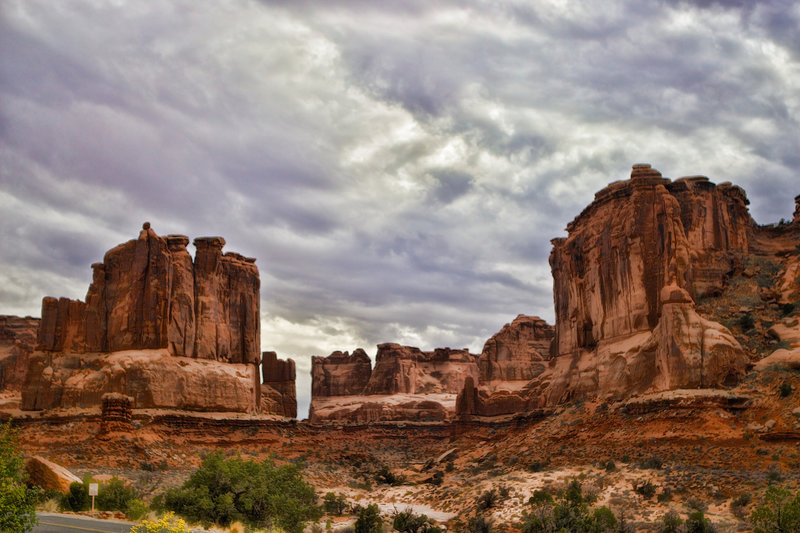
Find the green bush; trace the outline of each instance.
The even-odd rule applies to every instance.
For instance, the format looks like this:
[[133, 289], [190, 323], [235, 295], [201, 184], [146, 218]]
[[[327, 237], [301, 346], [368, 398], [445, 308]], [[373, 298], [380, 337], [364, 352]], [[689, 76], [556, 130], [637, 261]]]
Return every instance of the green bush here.
[[661, 469], [663, 466], [663, 461], [658, 455], [653, 455], [643, 460], [640, 464], [640, 468], [645, 469]]
[[477, 516], [469, 519], [465, 529], [470, 533], [491, 533], [494, 529], [494, 524], [492, 520], [488, 519], [483, 516]]
[[362, 508], [354, 525], [355, 533], [382, 533], [382, 521], [377, 504], [371, 504], [366, 507]]
[[291, 464], [277, 466], [271, 458], [259, 463], [238, 457], [226, 459], [220, 451], [205, 457], [201, 465], [181, 487], [168, 490], [164, 495], [164, 507], [177, 513], [192, 521], [217, 524], [225, 527], [235, 521], [241, 521], [253, 527], [281, 528], [290, 533], [299, 533], [307, 521], [320, 519], [321, 514], [314, 488], [303, 480], [299, 466]]
[[119, 510], [120, 511], [127, 511], [129, 502], [137, 498], [136, 490], [114, 475], [108, 482], [103, 484], [99, 487], [98, 494], [96, 498], [96, 508], [100, 510], [111, 511]]
[[688, 517], [684, 525], [686, 533], [715, 533], [716, 529], [708, 518], [705, 518], [703, 511], [693, 511]]
[[476, 501], [478, 510], [487, 510], [495, 507], [499, 500], [497, 492], [494, 488], [490, 490], [486, 491], [479, 496]]
[[402, 485], [406, 480], [404, 476], [396, 475], [389, 470], [388, 466], [383, 465], [378, 471], [375, 475], [375, 480], [380, 484], [387, 484], [393, 486]]
[[424, 514], [415, 514], [412, 509], [408, 508], [404, 511], [400, 512], [396, 511], [393, 516], [393, 528], [398, 531], [405, 533], [441, 533], [441, 528], [435, 526], [431, 520]]
[[780, 396], [783, 398], [790, 396], [793, 390], [793, 388], [791, 384], [787, 382], [784, 382], [780, 385], [779, 390]]
[[140, 520], [146, 516], [149, 510], [147, 504], [143, 501], [139, 499], [133, 499], [128, 502], [127, 507], [125, 514], [128, 519], [135, 520]]
[[533, 504], [532, 513], [523, 513], [522, 533], [549, 533], [557, 531], [565, 531], [573, 533], [600, 533], [617, 531], [619, 523], [613, 512], [605, 506], [599, 507], [590, 513], [589, 506], [583, 494], [580, 482], [573, 480], [560, 497], [557, 503], [544, 491], [536, 491], [529, 501]]
[[83, 482], [74, 482], [70, 484], [68, 492], [62, 496], [59, 506], [62, 510], [69, 511], [82, 511], [89, 510], [91, 505], [91, 498], [88, 493], [88, 486], [90, 478], [86, 477]]
[[323, 506], [326, 513], [338, 516], [341, 516], [347, 508], [347, 503], [345, 494], [340, 493], [335, 495], [332, 491], [325, 494], [323, 501]]
[[682, 529], [683, 521], [675, 510], [670, 510], [664, 515], [659, 531], [661, 533], [681, 533]]
[[759, 506], [751, 513], [750, 521], [754, 528], [754, 533], [774, 533], [790, 531], [800, 531], [800, 492], [793, 496], [789, 490], [774, 486], [769, 486], [765, 494], [763, 504]]
[[10, 420], [4, 424], [0, 426], [0, 531], [12, 533], [21, 533], [31, 530], [36, 523], [35, 504], [37, 496], [40, 491], [37, 486], [30, 488], [25, 485], [26, 476], [22, 457], [18, 450], [18, 432], [12, 428]]

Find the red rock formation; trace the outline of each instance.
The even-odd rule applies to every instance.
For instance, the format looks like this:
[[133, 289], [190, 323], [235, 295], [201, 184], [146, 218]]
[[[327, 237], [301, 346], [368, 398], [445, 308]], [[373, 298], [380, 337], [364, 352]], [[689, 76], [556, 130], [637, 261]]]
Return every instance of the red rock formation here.
[[262, 352], [262, 372], [263, 380], [261, 388], [261, 412], [275, 414], [293, 418], [297, 418], [297, 405], [295, 379], [296, 379], [295, 363], [292, 359], [280, 360], [275, 352]]
[[359, 348], [354, 351], [352, 355], [347, 352], [336, 351], [325, 357], [313, 356], [311, 373], [312, 381], [312, 399], [324, 397], [358, 395], [362, 394], [368, 383], [372, 372], [370, 359], [364, 350]]
[[36, 318], [0, 315], [0, 390], [20, 390], [23, 386], [29, 363], [30, 356], [34, 350], [40, 320]]
[[465, 379], [469, 376], [476, 378], [478, 373], [476, 357], [465, 349], [455, 350], [448, 348], [439, 348], [431, 352], [423, 352], [417, 348], [390, 343], [378, 345], [375, 367], [364, 391], [365, 395], [398, 394], [417, 394], [446, 393], [457, 394], [463, 386]]
[[550, 348], [554, 334], [554, 328], [538, 317], [519, 315], [511, 324], [507, 324], [486, 342], [479, 359], [480, 383], [485, 384], [501, 381], [529, 381], [545, 371], [546, 361], [550, 359]]
[[[23, 409], [38, 409], [61, 406], [98, 404], [103, 393], [117, 392], [134, 396], [139, 407], [162, 407], [193, 406], [202, 410], [253, 411], [260, 405], [260, 366], [259, 274], [253, 260], [234, 253], [221, 253], [225, 242], [220, 236], [195, 239], [197, 253], [194, 263], [186, 248], [189, 238], [181, 235], [158, 236], [146, 222], [137, 239], [122, 244], [105, 253], [104, 262], [93, 265], [93, 280], [84, 302], [65, 299], [44, 298], [37, 347], [43, 352], [31, 367], [36, 369], [23, 392], [22, 405]], [[150, 374], [150, 369], [127, 368], [121, 374], [118, 367], [104, 368], [108, 360], [96, 354], [123, 352], [132, 350], [215, 361], [222, 364], [247, 365], [245, 370], [214, 369], [205, 376], [168, 376], [163, 382], [176, 386], [203, 384], [204, 388], [165, 394]], [[88, 381], [85, 392], [73, 391], [67, 382], [79, 376]], [[186, 373], [191, 365], [166, 362], [155, 367]], [[246, 379], [250, 400], [243, 403], [239, 379]], [[219, 392], [218, 398], [190, 399], [187, 394], [208, 395], [211, 389]], [[137, 386], [158, 389], [136, 391]], [[220, 383], [210, 383], [209, 379], [220, 379]], [[94, 370], [87, 366], [91, 358]]]
[[686, 178], [671, 182], [647, 165], [635, 165], [629, 181], [616, 182], [597, 194], [593, 203], [568, 226], [569, 237], [555, 240], [550, 260], [554, 277], [556, 317], [555, 360], [549, 388], [538, 401], [552, 405], [576, 396], [612, 394], [621, 395], [652, 389], [711, 387], [734, 381], [744, 374], [748, 360], [738, 343], [723, 326], [701, 319], [694, 310], [693, 297], [714, 293], [748, 250], [748, 235], [754, 224], [746, 209], [747, 201], [742, 189], [727, 184], [716, 186], [704, 178]]
[[116, 393], [106, 393], [102, 397], [101, 426], [99, 436], [103, 437], [112, 432], [127, 432], [131, 431], [133, 401], [132, 397]]

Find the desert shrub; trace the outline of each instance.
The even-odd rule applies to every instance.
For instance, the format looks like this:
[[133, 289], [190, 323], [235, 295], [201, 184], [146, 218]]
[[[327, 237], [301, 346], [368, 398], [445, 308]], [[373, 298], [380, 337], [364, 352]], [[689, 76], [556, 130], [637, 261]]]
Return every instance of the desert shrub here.
[[715, 533], [716, 529], [708, 518], [705, 517], [703, 511], [695, 511], [690, 513], [684, 525], [685, 533]]
[[609, 459], [610, 460], [600, 462], [600, 467], [606, 471], [607, 472], [612, 472], [616, 471], [616, 465], [614, 461]]
[[393, 515], [393, 528], [398, 531], [405, 533], [441, 533], [441, 528], [435, 526], [431, 520], [424, 514], [416, 514], [409, 508], [401, 512], [396, 511]]
[[431, 478], [426, 479], [426, 483], [436, 486], [441, 486], [443, 482], [444, 478], [444, 473], [441, 471], [436, 471]]
[[469, 520], [466, 526], [466, 531], [470, 533], [492, 533], [494, 529], [494, 525], [492, 520], [487, 518], [483, 516], [477, 516], [469, 519]]
[[650, 499], [655, 495], [656, 489], [655, 485], [649, 480], [640, 483], [638, 482], [634, 483], [633, 488], [636, 493], [640, 495], [646, 499]]
[[316, 505], [317, 499], [314, 488], [303, 480], [299, 466], [294, 464], [277, 466], [271, 458], [259, 463], [239, 457], [226, 459], [219, 451], [205, 457], [201, 465], [180, 488], [169, 489], [164, 496], [164, 506], [193, 521], [216, 524], [226, 526], [235, 521], [242, 521], [252, 527], [281, 528], [290, 533], [300, 533], [305, 522], [319, 519], [322, 510]]
[[531, 472], [537, 473], [545, 470], [549, 465], [550, 462], [549, 459], [544, 461], [534, 461], [528, 464], [527, 470]]
[[783, 476], [777, 466], [773, 465], [767, 472], [767, 480], [770, 485], [777, 483], [783, 480]]
[[332, 491], [325, 494], [323, 501], [323, 506], [326, 513], [341, 516], [347, 508], [347, 503], [345, 494], [340, 493], [335, 495]]
[[789, 316], [793, 314], [796, 308], [796, 304], [792, 303], [786, 303], [781, 306], [781, 312], [782, 316]]
[[387, 484], [393, 486], [401, 485], [406, 481], [404, 476], [393, 474], [386, 465], [383, 465], [378, 471], [375, 475], [375, 480], [380, 484]]
[[149, 508], [145, 502], [139, 499], [133, 499], [128, 502], [125, 514], [128, 519], [135, 520], [140, 520], [145, 517], [149, 510]]
[[751, 503], [752, 499], [750, 493], [743, 493], [732, 500], [730, 506], [731, 511], [737, 518], [744, 519], [745, 508]]
[[747, 312], [740, 317], [736, 322], [742, 331], [746, 332], [752, 330], [755, 326], [755, 320], [751, 312]]
[[790, 396], [793, 390], [793, 388], [791, 384], [787, 382], [784, 382], [780, 385], [779, 390], [780, 396], [783, 398]]
[[544, 490], [534, 490], [533, 495], [529, 498], [528, 503], [535, 506], [538, 505], [551, 505], [555, 502], [551, 494]]
[[769, 486], [766, 491], [762, 505], [758, 506], [750, 515], [750, 521], [754, 528], [754, 533], [773, 533], [791, 531], [800, 531], [800, 492], [793, 496], [789, 490], [774, 486]]
[[136, 490], [114, 475], [108, 482], [103, 484], [99, 487], [98, 494], [96, 498], [96, 506], [99, 510], [114, 511], [114, 510], [125, 511], [128, 509], [129, 502], [137, 498]]
[[371, 504], [366, 507], [362, 508], [354, 525], [354, 533], [382, 533], [382, 521], [377, 504]]
[[671, 510], [666, 513], [662, 519], [659, 530], [660, 533], [682, 533], [683, 529], [682, 527], [683, 521], [675, 510]]
[[694, 497], [687, 498], [686, 504], [688, 508], [694, 510], [703, 512], [707, 511], [708, 507], [706, 503], [701, 501]]
[[477, 508], [482, 511], [490, 509], [496, 506], [499, 501], [499, 497], [496, 489], [492, 489], [482, 493], [477, 499]]
[[22, 533], [33, 528], [36, 522], [35, 504], [39, 491], [38, 487], [29, 488], [25, 485], [26, 475], [22, 457], [18, 450], [18, 433], [11, 425], [11, 420], [0, 426], [0, 531], [12, 533]]
[[189, 533], [190, 530], [184, 520], [176, 517], [170, 512], [158, 520], [150, 521], [145, 521], [138, 525], [131, 528], [130, 533]]
[[84, 511], [90, 509], [91, 499], [88, 492], [89, 478], [85, 478], [83, 482], [74, 482], [70, 484], [68, 492], [63, 495], [59, 504], [60, 509], [67, 511]]
[[613, 512], [605, 506], [597, 508], [591, 513], [588, 504], [583, 494], [580, 482], [573, 479], [555, 503], [548, 493], [541, 491], [536, 491], [529, 501], [533, 506], [532, 512], [523, 514], [523, 522], [520, 527], [523, 533], [548, 533], [556, 531], [566, 531], [576, 533], [597, 533], [617, 531], [618, 521]]
[[648, 457], [641, 462], [639, 466], [643, 469], [661, 469], [663, 466], [663, 461], [657, 454], [652, 456]]

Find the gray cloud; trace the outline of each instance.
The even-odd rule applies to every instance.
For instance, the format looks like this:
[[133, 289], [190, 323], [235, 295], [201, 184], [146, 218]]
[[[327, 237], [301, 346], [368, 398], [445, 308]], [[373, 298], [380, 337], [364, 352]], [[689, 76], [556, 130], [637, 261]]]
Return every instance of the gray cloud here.
[[610, 181], [627, 178], [632, 163], [649, 162], [671, 177], [703, 173], [715, 181], [732, 181], [747, 189], [755, 218], [763, 224], [791, 216], [797, 185], [800, 90], [798, 67], [800, 8], [789, 0], [761, 2], [682, 1], [597, 3], [373, 2], [242, 2], [224, 5], [175, 0], [154, 4], [9, 0], [0, 9], [0, 143], [0, 288], [1, 312], [37, 315], [42, 295], [83, 297], [90, 278], [89, 266], [113, 246], [134, 236], [145, 219], [159, 232], [225, 236], [230, 250], [257, 257], [262, 277], [263, 344], [297, 360], [301, 404], [307, 404], [309, 356], [396, 340], [429, 349], [445, 345], [481, 349], [482, 341], [520, 312], [553, 318], [548, 242]]

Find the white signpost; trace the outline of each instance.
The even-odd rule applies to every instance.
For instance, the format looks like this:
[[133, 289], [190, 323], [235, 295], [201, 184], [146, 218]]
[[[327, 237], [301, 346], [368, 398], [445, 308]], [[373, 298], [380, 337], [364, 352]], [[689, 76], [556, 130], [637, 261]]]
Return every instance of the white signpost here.
[[89, 494], [92, 498], [92, 513], [94, 512], [94, 508], [95, 498], [98, 494], [98, 483], [90, 483], [89, 486]]

